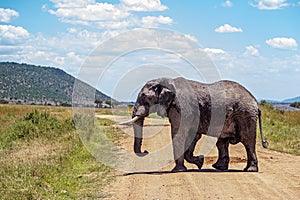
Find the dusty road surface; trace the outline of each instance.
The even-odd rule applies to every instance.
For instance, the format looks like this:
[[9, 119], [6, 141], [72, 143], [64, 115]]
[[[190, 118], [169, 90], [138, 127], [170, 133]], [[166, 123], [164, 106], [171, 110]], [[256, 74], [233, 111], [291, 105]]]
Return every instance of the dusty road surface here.
[[[257, 153], [259, 164], [259, 173], [242, 172], [241, 170], [246, 166], [246, 154], [244, 148], [241, 144], [234, 145], [230, 145], [230, 163], [228, 171], [216, 171], [211, 165], [217, 160], [217, 152], [215, 147], [205, 158], [205, 162], [200, 172], [196, 170], [196, 166], [185, 163], [189, 170], [188, 172], [176, 173], [169, 173], [174, 166], [173, 162], [161, 169], [150, 171], [128, 173], [121, 171], [116, 172], [116, 180], [106, 187], [104, 191], [108, 198], [106, 199], [124, 199], [137, 200], [141, 199], [150, 200], [205, 199], [262, 199], [266, 200], [273, 199], [300, 199], [300, 157], [272, 151], [267, 149], [263, 149], [257, 141]], [[143, 149], [154, 151], [169, 143], [170, 143], [170, 126], [165, 124], [159, 133], [144, 140]], [[122, 148], [132, 152], [133, 146], [133, 138], [130, 137], [122, 142]], [[164, 121], [156, 119], [145, 123], [158, 124], [163, 124]], [[157, 129], [160, 126], [146, 126], [149, 132], [153, 128]], [[108, 116], [96, 116], [114, 119], [122, 122], [122, 118], [115, 119]], [[126, 132], [133, 132], [132, 128], [127, 127]], [[139, 163], [127, 163], [131, 165], [139, 165]], [[196, 148], [201, 148], [201, 143]]]

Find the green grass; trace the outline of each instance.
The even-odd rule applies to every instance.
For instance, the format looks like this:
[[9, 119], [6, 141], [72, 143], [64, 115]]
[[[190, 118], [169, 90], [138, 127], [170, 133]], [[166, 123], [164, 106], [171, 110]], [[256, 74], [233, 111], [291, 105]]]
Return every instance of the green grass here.
[[126, 116], [131, 115], [133, 108], [132, 106], [120, 106], [122, 107], [117, 107], [112, 109], [108, 108], [96, 108], [95, 110], [96, 114], [105, 115], [111, 115]]
[[[18, 106], [6, 105], [0, 107], [0, 192], [1, 199], [94, 199], [107, 197], [107, 194], [103, 193], [102, 188], [110, 182], [113, 178], [114, 171], [96, 160], [86, 149], [82, 144], [75, 130], [70, 108], [43, 107], [41, 106]], [[112, 122], [105, 120], [100, 120], [99, 125], [104, 126], [111, 127]], [[117, 140], [116, 137], [111, 139]], [[111, 128], [107, 130], [113, 131]]]
[[274, 109], [272, 105], [268, 104], [261, 105], [263, 122], [263, 129], [264, 135], [267, 139], [269, 143], [269, 149], [292, 154], [296, 155], [300, 155], [300, 111], [286, 111], [278, 110]]
[[[7, 105], [0, 105], [0, 199], [92, 199], [110, 197], [103, 191], [103, 187], [111, 182], [114, 178], [114, 170], [97, 161], [87, 150], [83, 145], [75, 129], [71, 108], [35, 106]], [[265, 104], [261, 106], [263, 115], [263, 129], [265, 137], [268, 139], [270, 149], [293, 154], [300, 155], [300, 112], [290, 111], [281, 111], [275, 110], [270, 104]], [[125, 136], [119, 128], [112, 121], [105, 119], [98, 119], [97, 124], [106, 133], [106, 137], [117, 145]], [[78, 119], [78, 123], [82, 121], [82, 126], [83, 130], [88, 127], [87, 123], [93, 123], [92, 119], [91, 121]], [[104, 114], [109, 114], [110, 110], [106, 109], [96, 109], [97, 113]], [[95, 138], [96, 142], [100, 138]]]
[[64, 133], [70, 132], [75, 130], [73, 122], [71, 119], [59, 119], [46, 111], [33, 110], [28, 113], [21, 119], [15, 122], [7, 128], [1, 131], [0, 138], [0, 149], [6, 149], [21, 142], [26, 141], [28, 142], [36, 139], [45, 140], [51, 140], [54, 138], [59, 138], [64, 136]]

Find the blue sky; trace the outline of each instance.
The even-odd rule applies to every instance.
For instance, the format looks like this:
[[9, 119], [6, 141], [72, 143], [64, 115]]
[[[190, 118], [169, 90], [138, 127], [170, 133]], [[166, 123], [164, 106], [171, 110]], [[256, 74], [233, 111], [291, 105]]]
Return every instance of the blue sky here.
[[[101, 1], [91, 0], [1, 0], [0, 5], [0, 61], [11, 61], [58, 67], [76, 76], [85, 60], [95, 48], [108, 39], [126, 31], [141, 27], [155, 27], [177, 31], [186, 35], [199, 44], [210, 57], [217, 68], [222, 79], [230, 79], [241, 83], [245, 86], [258, 98], [275, 99], [280, 100], [300, 95], [300, 46], [300, 0], [257, 0], [241, 1], [235, 0], [195, 1], [189, 0], [185, 1], [163, 0], [105, 0]], [[111, 87], [102, 84], [101, 90], [110, 95]]]

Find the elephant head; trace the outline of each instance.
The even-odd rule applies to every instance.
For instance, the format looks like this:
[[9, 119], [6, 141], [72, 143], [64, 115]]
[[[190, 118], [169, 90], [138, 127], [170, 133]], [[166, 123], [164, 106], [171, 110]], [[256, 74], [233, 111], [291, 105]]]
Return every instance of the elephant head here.
[[[192, 95], [196, 95], [191, 91], [191, 87], [185, 79], [181, 78], [174, 79], [166, 78], [162, 78], [158, 79], [152, 80], [146, 83], [139, 93], [135, 104], [131, 120], [120, 124], [133, 124], [134, 132], [134, 152], [139, 156], [143, 156], [148, 154], [147, 150], [143, 152], [141, 150], [143, 135], [143, 126], [145, 117], [152, 113], [156, 113], [162, 117], [169, 117], [168, 114], [170, 108], [172, 107], [176, 109], [186, 120], [181, 124], [181, 128], [185, 128], [182, 124], [191, 123], [185, 127], [191, 127], [193, 126], [198, 127], [199, 115], [199, 111], [198, 104], [196, 98]], [[198, 121], [194, 122], [196, 118]]]
[[129, 121], [129, 123], [133, 123], [134, 131], [134, 152], [139, 156], [143, 156], [147, 154], [147, 151], [141, 152], [141, 148], [143, 135], [143, 128], [144, 118], [155, 112], [162, 117], [166, 117], [168, 109], [174, 100], [175, 98], [175, 92], [174, 87], [172, 83], [173, 79], [164, 78], [160, 79], [157, 79], [147, 82], [141, 90], [138, 95], [134, 108], [132, 116], [132, 120]]

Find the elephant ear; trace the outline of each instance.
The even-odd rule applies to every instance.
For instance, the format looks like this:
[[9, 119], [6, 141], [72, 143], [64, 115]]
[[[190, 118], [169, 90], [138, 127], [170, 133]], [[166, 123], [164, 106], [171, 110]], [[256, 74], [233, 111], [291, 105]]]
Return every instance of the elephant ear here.
[[167, 116], [167, 111], [173, 101], [174, 101], [175, 95], [171, 90], [165, 87], [161, 87], [160, 90], [158, 97], [158, 100], [160, 107], [157, 112], [158, 114], [159, 115], [163, 117]]

